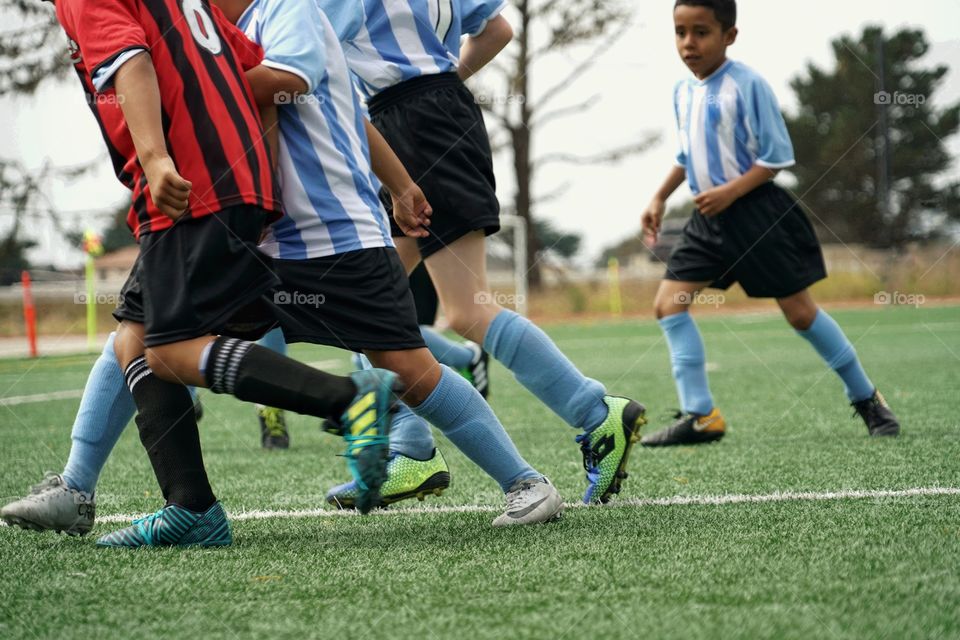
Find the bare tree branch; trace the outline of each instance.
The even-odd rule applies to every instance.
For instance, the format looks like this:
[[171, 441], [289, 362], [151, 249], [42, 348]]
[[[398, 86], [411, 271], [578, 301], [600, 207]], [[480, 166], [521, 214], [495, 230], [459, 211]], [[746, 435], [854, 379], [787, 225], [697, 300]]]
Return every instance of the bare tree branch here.
[[551, 164], [596, 165], [601, 164], [615, 164], [631, 156], [644, 152], [659, 142], [660, 138], [659, 134], [649, 133], [641, 140], [592, 155], [582, 155], [567, 153], [560, 153], [546, 154], [535, 161], [537, 170]]
[[579, 104], [553, 110], [535, 118], [533, 124], [536, 126], [542, 126], [554, 120], [587, 112], [591, 109], [599, 102], [601, 97], [599, 94], [596, 94]]
[[531, 111], [535, 113], [557, 97], [566, 90], [596, 64], [603, 55], [631, 28], [631, 22], [624, 22], [612, 35], [602, 41], [587, 58], [573, 68], [564, 79], [545, 91], [540, 97], [536, 105], [531, 107]]

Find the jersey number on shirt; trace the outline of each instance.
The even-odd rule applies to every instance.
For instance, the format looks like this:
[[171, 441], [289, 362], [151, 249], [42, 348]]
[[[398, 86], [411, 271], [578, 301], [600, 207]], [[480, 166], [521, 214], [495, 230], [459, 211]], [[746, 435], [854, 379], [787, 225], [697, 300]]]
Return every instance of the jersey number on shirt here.
[[440, 39], [444, 43], [451, 27], [453, 18], [453, 13], [452, 0], [436, 0], [436, 14], [435, 31]]
[[192, 34], [197, 43], [216, 56], [222, 52], [222, 42], [216, 31], [213, 20], [200, 0], [182, 0], [182, 9]]

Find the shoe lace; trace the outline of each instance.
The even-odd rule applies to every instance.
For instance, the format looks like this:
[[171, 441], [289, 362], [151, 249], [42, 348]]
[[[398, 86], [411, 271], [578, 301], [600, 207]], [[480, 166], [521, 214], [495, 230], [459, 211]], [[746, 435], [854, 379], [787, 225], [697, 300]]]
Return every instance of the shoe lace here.
[[61, 484], [61, 479], [60, 475], [54, 472], [46, 472], [41, 482], [31, 486], [30, 494], [34, 495], [42, 493], [46, 490]]
[[583, 469], [589, 473], [597, 469], [598, 465], [598, 462], [594, 453], [590, 437], [592, 433], [586, 433], [576, 436], [575, 441], [579, 443], [583, 459]]
[[526, 499], [526, 493], [530, 491], [534, 488], [536, 481], [532, 480], [525, 480], [517, 484], [507, 495], [507, 507], [509, 511], [523, 505]]
[[155, 521], [162, 517], [164, 507], [154, 513], [144, 517], [133, 520], [132, 526], [136, 528], [143, 539], [146, 545], [151, 546], [154, 544], [154, 535], [153, 533]]

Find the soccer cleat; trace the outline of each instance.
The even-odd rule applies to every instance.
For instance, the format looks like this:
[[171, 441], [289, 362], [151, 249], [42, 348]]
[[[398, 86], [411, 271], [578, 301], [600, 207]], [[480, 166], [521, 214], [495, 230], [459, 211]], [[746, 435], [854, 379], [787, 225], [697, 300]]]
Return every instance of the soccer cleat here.
[[562, 515], [563, 503], [560, 494], [548, 479], [544, 477], [522, 480], [515, 483], [506, 496], [507, 502], [507, 508], [505, 512], [494, 520], [492, 524], [496, 527], [545, 523], [558, 519]]
[[267, 449], [288, 449], [290, 440], [285, 419], [285, 414], [283, 410], [275, 408], [257, 405], [257, 413], [260, 426], [262, 448]]
[[381, 504], [380, 489], [386, 480], [389, 448], [389, 433], [399, 396], [403, 391], [403, 386], [395, 373], [381, 369], [370, 369], [354, 372], [349, 375], [359, 391], [339, 420], [328, 420], [323, 423], [323, 430], [342, 436], [347, 442], [346, 456], [351, 474], [357, 484], [356, 508], [365, 514]]
[[875, 389], [874, 394], [868, 399], [852, 404], [857, 415], [858, 413], [867, 426], [870, 436], [875, 437], [897, 437], [900, 433], [900, 424], [881, 393]]
[[626, 467], [629, 455], [634, 443], [640, 438], [640, 429], [646, 422], [644, 406], [627, 398], [607, 396], [603, 399], [609, 409], [607, 417], [604, 422], [593, 431], [577, 436], [576, 441], [580, 444], [588, 485], [582, 501], [586, 504], [596, 502], [607, 503], [613, 494], [621, 492], [622, 481], [627, 478]]
[[70, 535], [83, 535], [91, 531], [95, 518], [95, 502], [94, 495], [70, 488], [59, 474], [47, 472], [41, 482], [31, 488], [30, 494], [21, 499], [5, 505], [0, 511], [0, 517], [9, 525], [36, 531], [52, 530]]
[[469, 381], [481, 395], [486, 400], [489, 396], [490, 390], [488, 372], [489, 374], [489, 354], [483, 350], [481, 346], [471, 341], [467, 341], [463, 344], [474, 353], [473, 359], [467, 367], [459, 370], [460, 375]]
[[220, 502], [215, 502], [209, 509], [201, 513], [192, 511], [175, 504], [168, 504], [155, 513], [133, 521], [131, 526], [103, 536], [96, 541], [97, 546], [128, 548], [176, 546], [181, 547], [216, 547], [229, 546], [233, 542], [230, 526], [224, 510]]
[[[391, 453], [387, 468], [387, 479], [381, 487], [381, 504], [387, 505], [413, 498], [423, 501], [427, 495], [440, 496], [450, 485], [450, 475], [448, 466], [439, 450], [434, 448], [433, 456], [428, 460], [417, 460], [398, 453]], [[333, 506], [342, 509], [354, 509], [358, 492], [356, 482], [352, 481], [333, 488], [326, 494], [326, 501]]]
[[707, 416], [677, 413], [675, 417], [676, 421], [673, 425], [643, 438], [640, 443], [646, 447], [658, 447], [702, 444], [720, 440], [725, 434], [726, 424], [724, 419], [715, 407]]

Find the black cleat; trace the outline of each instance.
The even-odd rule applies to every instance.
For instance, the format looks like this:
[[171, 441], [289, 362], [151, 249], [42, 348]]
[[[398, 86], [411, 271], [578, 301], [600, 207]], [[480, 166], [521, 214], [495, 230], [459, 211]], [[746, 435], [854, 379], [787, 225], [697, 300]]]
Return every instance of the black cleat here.
[[717, 409], [713, 409], [711, 413], [705, 416], [677, 413], [675, 423], [671, 426], [649, 435], [641, 439], [641, 445], [647, 447], [658, 447], [701, 444], [719, 441], [725, 434], [726, 422]]
[[897, 437], [900, 433], [900, 425], [880, 391], [875, 391], [871, 398], [852, 404], [856, 412], [864, 421], [871, 437]]
[[466, 341], [465, 346], [475, 353], [469, 366], [460, 370], [460, 374], [472, 384], [484, 399], [488, 399], [490, 393], [489, 378], [489, 354], [479, 345], [470, 341]]

